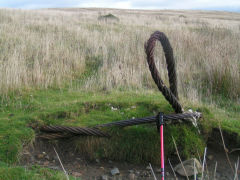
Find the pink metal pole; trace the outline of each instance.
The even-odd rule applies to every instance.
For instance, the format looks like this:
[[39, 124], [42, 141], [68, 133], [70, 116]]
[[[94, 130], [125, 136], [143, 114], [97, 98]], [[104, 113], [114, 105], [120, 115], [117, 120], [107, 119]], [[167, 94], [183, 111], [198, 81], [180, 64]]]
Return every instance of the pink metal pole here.
[[161, 151], [161, 176], [162, 176], [161, 180], [164, 180], [164, 143], [163, 128], [163, 123], [160, 127], [160, 137]]

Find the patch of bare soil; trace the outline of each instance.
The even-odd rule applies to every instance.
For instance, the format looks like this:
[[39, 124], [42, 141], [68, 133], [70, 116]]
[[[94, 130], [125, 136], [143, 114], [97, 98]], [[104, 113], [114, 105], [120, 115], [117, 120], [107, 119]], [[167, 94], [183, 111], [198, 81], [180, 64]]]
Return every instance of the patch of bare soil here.
[[[54, 150], [54, 146], [58, 153], [66, 171], [73, 176], [78, 177], [84, 180], [100, 179], [117, 180], [133, 179], [140, 180], [145, 179], [143, 180], [154, 179], [149, 168], [148, 163], [139, 165], [127, 163], [128, 162], [117, 162], [109, 160], [102, 160], [96, 159], [92, 161], [85, 159], [84, 155], [79, 155], [72, 145], [67, 140], [58, 142], [53, 141], [49, 141], [37, 139], [33, 145], [28, 147], [24, 148], [20, 165], [27, 167], [34, 165], [38, 165], [44, 167], [50, 168], [56, 170], [62, 170], [61, 166]], [[217, 161], [217, 170], [215, 174], [216, 179], [221, 180], [229, 180], [233, 179], [233, 174], [226, 158], [225, 154], [223, 150], [220, 146], [216, 147], [214, 144], [210, 144], [207, 153], [207, 167], [208, 177], [204, 178], [209, 180], [213, 179], [213, 176], [216, 163]], [[174, 175], [166, 159], [166, 165], [165, 169], [166, 179], [167, 180], [175, 179]], [[236, 163], [240, 151], [236, 151], [236, 152], [229, 154], [230, 160], [234, 169], [234, 163]], [[161, 179], [160, 172], [160, 166], [152, 165], [158, 180]], [[120, 174], [112, 176], [111, 172], [115, 167], [119, 170]], [[173, 166], [177, 165], [179, 162], [177, 157], [171, 160]], [[180, 180], [186, 178], [179, 175], [176, 177]], [[239, 179], [240, 179], [239, 171], [238, 173]]]

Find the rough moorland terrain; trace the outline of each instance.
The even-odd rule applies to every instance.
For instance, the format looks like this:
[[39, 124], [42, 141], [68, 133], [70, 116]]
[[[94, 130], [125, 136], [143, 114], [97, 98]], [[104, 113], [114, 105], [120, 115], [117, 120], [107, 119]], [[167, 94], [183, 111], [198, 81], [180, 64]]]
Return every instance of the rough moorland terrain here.
[[[37, 165], [39, 163], [34, 161], [35, 165], [24, 167], [23, 159], [26, 155], [28, 148], [39, 142], [35, 138], [40, 132], [31, 128], [44, 125], [92, 126], [102, 123], [114, 121], [156, 115], [160, 110], [167, 114], [175, 112], [158, 90], [151, 77], [146, 61], [144, 49], [144, 44], [152, 33], [156, 30], [164, 32], [168, 37], [173, 49], [177, 67], [178, 85], [180, 101], [186, 110], [191, 109], [203, 112], [203, 117], [199, 123], [201, 135], [196, 128], [188, 125], [168, 125], [165, 130], [166, 154], [168, 158], [176, 159], [176, 152], [172, 138], [174, 138], [183, 159], [202, 157], [205, 148], [209, 143], [222, 146], [222, 140], [219, 133], [219, 126], [222, 129], [228, 151], [236, 150], [240, 145], [240, 82], [240, 22], [240, 14], [227, 12], [199, 11], [152, 11], [101, 9], [70, 9], [61, 9], [23, 10], [0, 9], [0, 137], [0, 179], [65, 179], [64, 174]], [[154, 125], [144, 125], [127, 128], [104, 129], [113, 136], [109, 139], [85, 137], [69, 140], [76, 153], [89, 160], [104, 159], [142, 164], [159, 164], [159, 137]], [[165, 59], [161, 47], [159, 43], [155, 53], [156, 63], [164, 82], [168, 82]], [[104, 21], [98, 18], [104, 16]]]

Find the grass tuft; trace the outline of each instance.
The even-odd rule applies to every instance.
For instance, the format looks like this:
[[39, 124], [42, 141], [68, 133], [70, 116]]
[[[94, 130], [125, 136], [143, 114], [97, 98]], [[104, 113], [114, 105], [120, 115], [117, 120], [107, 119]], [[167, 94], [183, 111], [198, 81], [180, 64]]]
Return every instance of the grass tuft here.
[[[50, 169], [44, 168], [37, 166], [33, 166], [28, 168], [28, 169], [18, 166], [14, 166], [10, 167], [3, 163], [0, 163], [0, 180], [30, 180], [28, 179], [35, 180], [65, 180], [66, 178], [62, 172], [56, 171]], [[68, 178], [71, 180], [77, 180], [80, 178], [73, 177]]]

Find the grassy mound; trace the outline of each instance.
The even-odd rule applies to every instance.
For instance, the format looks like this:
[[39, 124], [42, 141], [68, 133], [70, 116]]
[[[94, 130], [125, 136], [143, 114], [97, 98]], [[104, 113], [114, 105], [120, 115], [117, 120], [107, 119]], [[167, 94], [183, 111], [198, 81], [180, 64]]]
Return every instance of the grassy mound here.
[[[93, 137], [86, 138], [82, 138], [76, 141], [77, 148], [81, 153], [89, 158], [105, 158], [119, 161], [123, 161], [135, 163], [145, 163], [150, 162], [156, 164], [160, 164], [160, 143], [159, 133], [156, 132], [156, 128], [153, 124], [152, 126], [146, 126], [128, 127], [123, 129], [117, 128], [111, 129], [110, 133], [113, 137], [109, 139], [97, 139]], [[165, 144], [166, 156], [169, 157], [176, 153], [172, 138], [173, 136], [177, 141], [178, 147], [180, 150], [182, 158], [187, 158], [196, 156], [198, 152], [202, 153], [205, 146], [203, 139], [197, 134], [196, 129], [189, 126], [183, 125], [178, 125], [174, 126], [173, 125], [165, 127]]]
[[[29, 126], [54, 125], [81, 126], [81, 127], [92, 126], [103, 123], [128, 119], [135, 117], [143, 117], [152, 115], [156, 115], [158, 111], [162, 111], [167, 114], [174, 112], [171, 107], [166, 101], [160, 93], [115, 92], [109, 93], [80, 92], [76, 91], [57, 90], [53, 90], [31, 91], [24, 93], [2, 100], [0, 128], [1, 132], [0, 151], [0, 160], [9, 164], [17, 162], [19, 158], [19, 154], [23, 146], [28, 144], [34, 141], [35, 135], [34, 131]], [[109, 132], [113, 137], [109, 139], [87, 137], [81, 137], [74, 142], [80, 153], [88, 152], [88, 157], [93, 158], [97, 157], [136, 162], [151, 161], [154, 163], [159, 163], [159, 136], [156, 130], [156, 125], [145, 125], [122, 128], [109, 128], [104, 130]], [[201, 152], [205, 145], [202, 137], [197, 134], [197, 130], [191, 126], [183, 125], [168, 125], [165, 130], [166, 154], [171, 155], [175, 150], [172, 141], [172, 136], [175, 138], [180, 149], [182, 157], [196, 156], [197, 150]]]
[[[104, 123], [128, 119], [135, 117], [143, 117], [155, 115], [160, 111], [169, 114], [174, 112], [172, 108], [159, 92], [124, 92], [86, 92], [52, 89], [47, 90], [27, 91], [1, 100], [1, 104], [0, 109], [1, 113], [0, 118], [0, 161], [9, 164], [16, 164], [21, 157], [20, 155], [23, 146], [30, 144], [34, 141], [36, 134], [29, 126], [54, 125], [63, 125], [72, 126], [89, 127]], [[86, 156], [91, 159], [96, 158], [106, 158], [114, 160], [122, 160], [135, 163], [148, 162], [158, 164], [160, 159], [159, 156], [159, 134], [157, 133], [155, 124], [148, 124], [122, 128], [104, 128], [103, 130], [111, 134], [112, 138], [84, 137], [80, 137], [72, 141], [78, 152]], [[204, 116], [200, 123], [201, 136], [193, 126], [185, 124], [173, 125], [165, 125], [165, 146], [166, 156], [171, 157], [175, 152], [175, 148], [173, 142], [172, 137], [176, 140], [177, 146], [182, 158], [198, 157], [198, 153], [201, 155], [206, 144], [205, 143], [206, 138], [210, 133], [211, 128], [219, 126], [216, 119], [220, 120], [223, 131], [235, 132], [238, 138], [240, 133], [236, 131], [240, 126], [238, 120], [238, 113], [228, 113], [222, 111], [215, 107], [199, 106], [184, 103], [185, 109], [192, 107], [201, 111]]]

